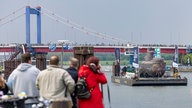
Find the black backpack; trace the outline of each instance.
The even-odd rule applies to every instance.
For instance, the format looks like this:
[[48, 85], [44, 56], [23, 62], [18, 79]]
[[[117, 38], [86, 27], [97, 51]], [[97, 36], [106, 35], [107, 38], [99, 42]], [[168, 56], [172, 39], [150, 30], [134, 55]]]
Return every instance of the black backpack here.
[[80, 77], [77, 82], [76, 87], [77, 91], [77, 95], [78, 99], [89, 99], [91, 96], [91, 94], [87, 86], [87, 84], [85, 78], [86, 77]]

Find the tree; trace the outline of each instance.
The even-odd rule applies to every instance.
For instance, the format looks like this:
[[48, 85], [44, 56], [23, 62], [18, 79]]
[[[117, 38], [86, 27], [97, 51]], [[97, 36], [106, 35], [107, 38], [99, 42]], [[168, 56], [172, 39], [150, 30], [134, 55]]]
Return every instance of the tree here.
[[192, 58], [192, 54], [186, 54], [184, 58], [183, 59], [184, 64], [188, 64], [188, 58], [191, 65]]

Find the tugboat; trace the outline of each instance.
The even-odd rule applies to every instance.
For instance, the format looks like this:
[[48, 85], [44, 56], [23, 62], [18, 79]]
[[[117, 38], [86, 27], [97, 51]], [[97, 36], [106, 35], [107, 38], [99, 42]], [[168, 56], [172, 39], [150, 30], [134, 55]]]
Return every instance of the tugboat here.
[[[178, 59], [178, 48], [176, 45], [175, 50], [174, 59], [172, 67], [173, 67], [173, 74], [171, 75], [165, 75], [165, 70], [166, 64], [163, 58], [160, 58], [159, 54], [161, 53], [157, 52], [156, 53], [157, 58], [153, 58], [153, 52], [151, 51], [148, 52], [146, 58], [145, 56], [145, 61], [144, 61], [139, 64], [138, 61], [138, 56], [139, 48], [134, 46], [133, 61], [132, 65], [128, 66], [122, 68], [122, 71], [120, 75], [120, 64], [119, 62], [115, 62], [117, 63], [113, 65], [113, 70], [112, 68], [113, 74], [111, 77], [111, 79], [113, 83], [118, 83], [133, 86], [162, 86], [171, 85], [169, 86], [187, 85], [187, 78], [185, 77], [181, 78], [178, 71], [178, 63], [177, 65]], [[120, 55], [120, 51], [118, 55], [118, 50], [114, 53], [117, 53], [116, 56], [117, 59]], [[160, 51], [160, 49], [157, 50]]]

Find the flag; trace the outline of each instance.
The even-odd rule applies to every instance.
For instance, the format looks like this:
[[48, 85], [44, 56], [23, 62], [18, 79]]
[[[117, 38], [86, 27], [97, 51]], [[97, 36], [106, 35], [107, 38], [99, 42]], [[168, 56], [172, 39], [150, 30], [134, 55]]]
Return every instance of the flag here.
[[178, 63], [178, 46], [176, 44], [175, 49], [174, 58], [174, 62], [177, 63]]
[[172, 64], [173, 67], [178, 68], [178, 64], [174, 62]]
[[119, 65], [120, 63], [120, 48], [115, 48], [115, 53], [116, 61]]
[[134, 47], [134, 53], [133, 58], [133, 62], [138, 64], [138, 56], [139, 48], [138, 47]]
[[139, 64], [133, 62], [133, 67], [138, 68], [139, 68]]

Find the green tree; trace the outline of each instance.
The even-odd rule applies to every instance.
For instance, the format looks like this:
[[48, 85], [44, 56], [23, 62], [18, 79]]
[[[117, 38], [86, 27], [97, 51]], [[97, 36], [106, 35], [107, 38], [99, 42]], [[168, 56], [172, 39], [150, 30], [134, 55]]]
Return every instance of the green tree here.
[[188, 64], [188, 57], [189, 59], [191, 64], [192, 58], [192, 54], [186, 54], [184, 58], [183, 57], [183, 62], [186, 64]]

